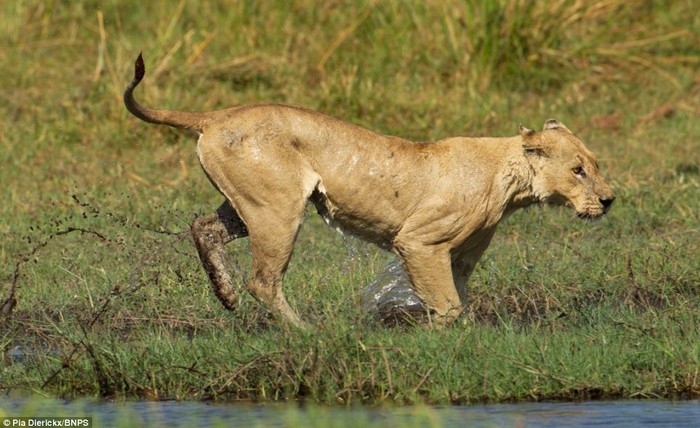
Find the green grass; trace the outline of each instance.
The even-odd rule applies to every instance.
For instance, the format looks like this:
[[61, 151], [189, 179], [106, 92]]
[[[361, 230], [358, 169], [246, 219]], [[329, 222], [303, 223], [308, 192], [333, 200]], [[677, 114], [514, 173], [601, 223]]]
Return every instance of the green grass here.
[[[87, 397], [264, 400], [302, 399], [323, 404], [446, 403], [615, 397], [696, 397], [700, 392], [700, 165], [700, 74], [700, 26], [693, 1], [612, 1], [530, 3], [517, 1], [417, 2], [384, 1], [317, 4], [313, 2], [163, 2], [2, 2], [0, 68], [0, 183], [0, 304], [13, 293], [18, 305], [0, 323], [1, 389], [65, 397]], [[471, 279], [469, 310], [460, 322], [445, 330], [382, 327], [359, 310], [362, 289], [392, 257], [355, 239], [338, 237], [309, 210], [286, 279], [286, 292], [297, 311], [316, 328], [312, 333], [288, 332], [246, 294], [239, 310], [228, 314], [211, 293], [187, 231], [194, 217], [214, 210], [222, 200], [199, 169], [191, 137], [168, 128], [146, 125], [126, 113], [120, 95], [133, 73], [133, 59], [143, 50], [148, 72], [136, 96], [148, 106], [204, 110], [255, 102], [281, 102], [309, 107], [383, 132], [426, 141], [454, 135], [514, 135], [520, 122], [535, 128], [552, 116], [567, 124], [598, 154], [603, 172], [619, 196], [609, 216], [598, 223], [579, 222], [569, 211], [547, 208], [519, 212], [503, 224]], [[241, 287], [250, 265], [247, 240], [231, 243]]]

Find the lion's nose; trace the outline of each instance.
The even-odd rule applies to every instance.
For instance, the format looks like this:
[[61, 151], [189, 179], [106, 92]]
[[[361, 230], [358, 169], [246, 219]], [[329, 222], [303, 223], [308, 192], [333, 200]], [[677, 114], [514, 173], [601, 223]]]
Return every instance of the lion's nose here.
[[613, 197], [605, 198], [600, 198], [600, 202], [602, 205], [604, 209], [604, 211], [607, 211], [615, 200], [615, 199], [614, 195]]

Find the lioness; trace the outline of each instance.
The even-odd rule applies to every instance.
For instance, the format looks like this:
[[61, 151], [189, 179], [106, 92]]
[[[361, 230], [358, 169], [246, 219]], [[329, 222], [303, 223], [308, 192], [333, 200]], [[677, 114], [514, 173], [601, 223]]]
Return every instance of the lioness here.
[[218, 299], [232, 311], [239, 300], [226, 267], [224, 245], [234, 239], [249, 235], [253, 259], [253, 277], [246, 286], [253, 296], [276, 314], [295, 326], [305, 325], [283, 295], [282, 283], [307, 203], [310, 199], [326, 222], [394, 252], [401, 260], [416, 293], [430, 309], [433, 323], [448, 324], [460, 314], [466, 301], [466, 281], [491, 240], [498, 223], [515, 210], [537, 203], [571, 206], [582, 219], [603, 216], [614, 201], [613, 193], [600, 174], [596, 158], [570, 130], [556, 120], [547, 120], [541, 133], [520, 126], [518, 136], [506, 138], [448, 138], [428, 145], [383, 135], [310, 110], [284, 105], [252, 105], [211, 112], [189, 112], [147, 109], [137, 104], [132, 94], [146, 72], [141, 54], [135, 62], [135, 76], [124, 92], [124, 104], [133, 115], [147, 122], [194, 130], [199, 134], [196, 150], [201, 164], [211, 183], [227, 198], [216, 213], [196, 219], [190, 228], [200, 257]]

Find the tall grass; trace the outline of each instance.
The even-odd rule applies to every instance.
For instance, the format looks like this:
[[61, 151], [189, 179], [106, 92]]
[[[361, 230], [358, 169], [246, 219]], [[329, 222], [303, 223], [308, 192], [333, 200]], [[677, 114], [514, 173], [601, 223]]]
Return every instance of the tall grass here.
[[[2, 2], [0, 41], [5, 50], [0, 57], [0, 183], [0, 280], [2, 372], [0, 388], [63, 396], [265, 400], [302, 398], [323, 403], [443, 403], [537, 399], [619, 397], [698, 396], [700, 294], [698, 166], [700, 94], [697, 69], [700, 28], [693, 1], [598, 1], [334, 2], [174, 2], [164, 1]], [[619, 196], [609, 217], [595, 224], [573, 221], [568, 211], [544, 208], [517, 213], [502, 228], [472, 277], [468, 312], [460, 323], [442, 332], [416, 327], [387, 329], [361, 312], [359, 304], [362, 289], [390, 259], [389, 255], [361, 242], [333, 234], [309, 211], [285, 281], [291, 302], [316, 329], [311, 333], [288, 332], [247, 296], [236, 313], [225, 313], [211, 293], [187, 232], [193, 217], [213, 210], [222, 200], [199, 169], [190, 137], [170, 129], [145, 125], [126, 113], [120, 98], [138, 52], [143, 51], [149, 71], [136, 96], [148, 106], [206, 110], [253, 102], [282, 102], [310, 107], [380, 131], [426, 141], [457, 134], [512, 135], [520, 121], [534, 127], [552, 116], [564, 121], [598, 154], [603, 170]], [[237, 281], [242, 288], [250, 264], [247, 240], [230, 243]]]

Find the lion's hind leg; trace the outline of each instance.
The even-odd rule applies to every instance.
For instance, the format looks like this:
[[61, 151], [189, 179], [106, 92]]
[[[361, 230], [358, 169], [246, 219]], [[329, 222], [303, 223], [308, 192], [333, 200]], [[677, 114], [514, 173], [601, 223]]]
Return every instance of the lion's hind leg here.
[[248, 285], [248, 291], [279, 318], [298, 328], [306, 328], [305, 324], [290, 306], [283, 292], [283, 278], [291, 258], [293, 246], [304, 215], [305, 200], [297, 201], [281, 201], [273, 208], [256, 209], [247, 213], [247, 218], [255, 219], [249, 225], [249, 231], [253, 260], [253, 276]]
[[224, 245], [234, 239], [248, 235], [245, 225], [227, 200], [219, 207], [215, 213], [195, 219], [191, 226], [191, 232], [202, 264], [210, 280], [214, 293], [227, 310], [234, 310], [238, 305], [238, 295], [232, 283]]

